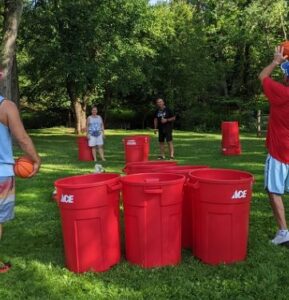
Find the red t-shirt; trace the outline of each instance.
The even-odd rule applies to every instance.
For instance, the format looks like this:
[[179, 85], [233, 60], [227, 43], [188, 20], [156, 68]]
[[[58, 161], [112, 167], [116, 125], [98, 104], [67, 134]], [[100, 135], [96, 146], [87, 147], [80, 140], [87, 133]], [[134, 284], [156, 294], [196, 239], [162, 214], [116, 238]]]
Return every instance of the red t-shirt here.
[[282, 84], [275, 81], [269, 77], [265, 77], [263, 81], [263, 87], [264, 93], [268, 99], [270, 103], [270, 112], [267, 135], [266, 144], [269, 154], [276, 159], [284, 163], [289, 164], [289, 88]]

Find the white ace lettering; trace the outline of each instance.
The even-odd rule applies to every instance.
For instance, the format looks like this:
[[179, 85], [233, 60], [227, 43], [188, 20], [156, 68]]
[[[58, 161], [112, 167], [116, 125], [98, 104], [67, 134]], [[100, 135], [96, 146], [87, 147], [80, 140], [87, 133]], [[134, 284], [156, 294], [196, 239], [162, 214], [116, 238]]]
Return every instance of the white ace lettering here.
[[61, 202], [66, 203], [72, 204], [74, 201], [74, 195], [62, 195], [61, 200]]
[[247, 190], [236, 190], [233, 195], [232, 198], [233, 199], [239, 199], [246, 198], [247, 194]]

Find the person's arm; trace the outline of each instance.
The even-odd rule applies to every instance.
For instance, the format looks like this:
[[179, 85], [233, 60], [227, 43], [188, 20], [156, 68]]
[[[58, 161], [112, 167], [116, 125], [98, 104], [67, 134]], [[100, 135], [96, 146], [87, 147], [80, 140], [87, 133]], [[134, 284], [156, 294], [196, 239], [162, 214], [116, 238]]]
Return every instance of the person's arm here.
[[275, 68], [279, 65], [286, 60], [287, 56], [283, 56], [284, 48], [279, 46], [275, 48], [274, 58], [272, 62], [267, 66], [263, 69], [259, 75], [259, 79], [262, 83], [264, 79], [264, 78], [269, 77], [272, 73]]
[[162, 119], [162, 123], [174, 122], [176, 118], [174, 114], [171, 110], [168, 110], [168, 118], [166, 118]]
[[158, 127], [158, 120], [155, 116], [154, 121], [154, 131], [156, 134]]
[[176, 117], [174, 116], [171, 117], [166, 119], [168, 122], [172, 122], [175, 121]]
[[26, 131], [20, 118], [20, 116], [18, 110], [16, 106], [13, 102], [9, 101], [5, 101], [5, 110], [7, 117], [7, 124], [9, 129], [23, 151], [34, 163], [34, 169], [30, 177], [34, 176], [38, 171], [40, 167], [41, 161], [39, 156], [30, 137], [28, 135]]
[[85, 129], [87, 138], [89, 138], [89, 117], [87, 117], [86, 122], [86, 128]]
[[100, 115], [102, 125], [102, 129], [101, 127], [103, 137], [105, 138], [105, 129], [103, 120], [101, 116]]

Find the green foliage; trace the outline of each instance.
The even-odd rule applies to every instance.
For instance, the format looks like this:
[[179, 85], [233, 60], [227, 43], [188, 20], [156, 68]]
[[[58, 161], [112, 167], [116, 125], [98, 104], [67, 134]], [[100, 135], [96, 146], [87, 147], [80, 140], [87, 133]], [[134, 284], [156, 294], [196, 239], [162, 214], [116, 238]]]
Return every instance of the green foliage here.
[[67, 119], [69, 111], [67, 110], [58, 110], [54, 111], [50, 110], [51, 111], [33, 111], [35, 112], [22, 111], [21, 115], [22, 119], [23, 122], [26, 129], [30, 129], [49, 128], [55, 126], [66, 126], [67, 124]]
[[[58, 107], [71, 107], [75, 99], [85, 104], [98, 103], [103, 109], [104, 118], [110, 109], [128, 108], [143, 116], [142, 125], [149, 123], [150, 111], [153, 110], [152, 101], [156, 96], [164, 97], [169, 105], [181, 116], [186, 116], [178, 121], [177, 126], [184, 128], [208, 128], [222, 119], [236, 118], [245, 122], [244, 127], [251, 127], [251, 118], [245, 117], [255, 113], [256, 104], [261, 98], [262, 91], [257, 77], [262, 68], [270, 61], [275, 46], [287, 37], [288, 5], [286, 0], [266, 1], [262, 0], [250, 1], [236, 0], [232, 1], [198, 0], [185, 1], [181, 0], [170, 1], [151, 6], [146, 0], [78, 1], [26, 1], [19, 39], [18, 57], [20, 74], [21, 94], [24, 99], [41, 104], [43, 108]], [[233, 102], [243, 102], [241, 111]], [[199, 111], [199, 116], [190, 117], [195, 111]]]
[[109, 127], [110, 128], [125, 128], [129, 129], [133, 120], [134, 120], [136, 116], [136, 112], [133, 111], [128, 109], [112, 109], [114, 110], [109, 110], [107, 113], [108, 124], [105, 125]]

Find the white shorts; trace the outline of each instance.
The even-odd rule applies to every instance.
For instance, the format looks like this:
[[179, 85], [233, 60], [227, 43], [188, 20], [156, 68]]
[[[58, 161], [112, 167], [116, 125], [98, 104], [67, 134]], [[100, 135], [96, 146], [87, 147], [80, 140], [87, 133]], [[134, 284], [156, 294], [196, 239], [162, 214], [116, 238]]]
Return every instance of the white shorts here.
[[92, 136], [90, 135], [88, 139], [88, 143], [89, 147], [102, 146], [104, 143], [103, 139], [103, 135], [101, 133], [98, 137]]
[[286, 192], [289, 192], [289, 164], [286, 164], [281, 162], [274, 158], [269, 154], [268, 155], [266, 160], [265, 169], [265, 189], [274, 194], [282, 195]]

